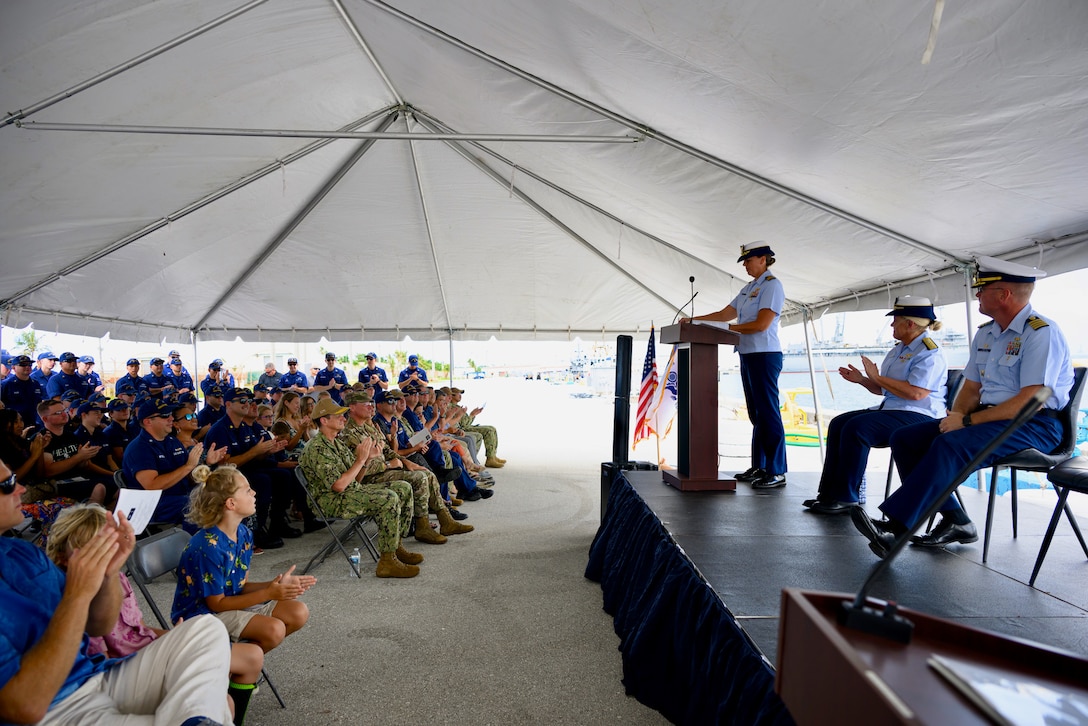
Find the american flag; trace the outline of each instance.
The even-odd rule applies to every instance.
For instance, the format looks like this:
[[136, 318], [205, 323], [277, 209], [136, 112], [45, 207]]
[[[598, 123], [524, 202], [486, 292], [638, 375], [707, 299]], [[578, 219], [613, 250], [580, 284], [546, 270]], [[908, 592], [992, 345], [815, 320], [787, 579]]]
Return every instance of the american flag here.
[[633, 447], [643, 440], [649, 437], [653, 432], [650, 422], [650, 410], [658, 383], [658, 378], [655, 353], [654, 329], [652, 325], [645, 359], [636, 415], [637, 423], [634, 434]]

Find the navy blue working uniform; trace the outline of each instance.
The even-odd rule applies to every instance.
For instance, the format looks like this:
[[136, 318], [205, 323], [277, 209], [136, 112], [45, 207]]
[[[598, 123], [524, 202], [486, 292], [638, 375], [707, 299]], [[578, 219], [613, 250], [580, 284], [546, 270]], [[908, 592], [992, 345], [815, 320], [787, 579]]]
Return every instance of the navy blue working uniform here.
[[730, 304], [737, 312], [737, 324], [755, 322], [761, 309], [768, 309], [774, 312], [774, 321], [765, 331], [740, 335], [736, 349], [739, 355], [742, 386], [750, 419], [753, 426], [751, 448], [751, 465], [772, 475], [784, 474], [787, 470], [784, 429], [781, 418], [778, 383], [783, 361], [778, 334], [780, 314], [785, 301], [784, 290], [780, 281], [768, 270], [742, 288]]
[[417, 367], [408, 366], [399, 373], [398, 380], [398, 384], [406, 381], [410, 378], [412, 373], [416, 373], [419, 381], [428, 382], [427, 373], [423, 368], [416, 366]]
[[309, 388], [307, 376], [301, 372], [297, 371], [293, 373], [289, 372], [281, 376], [279, 385], [281, 389], [285, 390], [295, 386], [300, 386], [304, 388]]
[[207, 405], [205, 405], [198, 414], [197, 420], [200, 428], [214, 424], [226, 416], [226, 409], [224, 405], [216, 409]]
[[210, 375], [206, 376], [200, 383], [200, 388], [206, 398], [210, 389], [217, 386], [224, 390], [235, 388], [233, 376], [228, 373], [228, 377], [226, 381], [220, 381], [213, 379]]
[[[316, 373], [314, 381], [314, 387], [319, 386], [328, 385], [334, 382], [343, 385], [348, 385], [346, 374], [342, 369], [335, 367], [330, 371], [327, 367]], [[343, 402], [340, 388], [332, 388], [328, 391], [335, 402], [342, 405]]]
[[880, 375], [931, 391], [929, 395], [919, 400], [904, 399], [885, 389], [881, 404], [867, 409], [848, 412], [835, 417], [828, 426], [826, 456], [820, 481], [818, 499], [827, 502], [861, 502], [861, 488], [870, 449], [887, 447], [892, 434], [902, 427], [938, 419], [945, 416], [947, 364], [942, 351], [926, 330], [908, 344], [899, 342], [887, 353], [880, 367]]
[[[1054, 322], [1033, 312], [1031, 304], [1027, 304], [1003, 331], [992, 321], [981, 326], [975, 337], [971, 358], [964, 371], [965, 379], [981, 384], [981, 405], [987, 406], [1000, 404], [1016, 395], [1025, 387], [1041, 385], [1049, 387], [1053, 392], [1041, 411], [1015, 432], [980, 465], [984, 469], [997, 459], [1029, 447], [1049, 453], [1059, 445], [1063, 433], [1058, 411], [1068, 403], [1073, 377], [1070, 353], [1066, 339]], [[948, 486], [959, 471], [1001, 431], [1007, 426], [1008, 420], [982, 423], [941, 434], [938, 420], [900, 429], [891, 436], [892, 453], [903, 483], [879, 508], [889, 517], [912, 529], [931, 504]], [[961, 508], [955, 497], [949, 497], [941, 506], [941, 512], [958, 514]]]
[[168, 385], [173, 385], [172, 381], [166, 374], [158, 375], [152, 372], [145, 375], [143, 379], [147, 386], [148, 390], [153, 389], [161, 389]]
[[84, 379], [87, 385], [89, 391], [93, 392], [98, 390], [104, 384], [100, 376], [97, 372], [92, 370], [88, 372]]
[[169, 381], [179, 392], [186, 390], [190, 392], [195, 391], [195, 384], [191, 376], [184, 369], [179, 373], [175, 373], [171, 368], [165, 371], [164, 375]]
[[37, 421], [36, 407], [45, 397], [45, 393], [40, 383], [32, 378], [21, 380], [11, 374], [0, 386], [0, 399], [5, 407], [19, 412], [25, 426], [33, 426]]
[[62, 371], [58, 373], [56, 371], [50, 378], [46, 390], [46, 396], [49, 398], [54, 398], [62, 396], [67, 390], [73, 390], [77, 392], [80, 400], [85, 400], [89, 395], [92, 389], [89, 389], [85, 378], [76, 373], [68, 374]]
[[388, 377], [386, 371], [380, 367], [376, 367], [372, 369], [365, 367], [358, 372], [358, 381], [365, 384], [372, 384], [371, 377], [376, 375], [381, 382], [388, 383]]
[[[274, 505], [277, 516], [284, 513], [291, 492], [288, 486], [289, 482], [284, 482], [276, 475], [277, 486], [273, 487], [273, 478], [270, 474], [278, 470], [265, 468], [258, 457], [241, 466], [240, 470], [244, 473], [256, 494], [257, 515], [259, 527], [265, 527]], [[204, 438], [205, 449], [210, 449], [213, 444], [218, 449], [225, 449], [230, 457], [240, 456], [259, 443], [259, 439], [252, 428], [244, 422], [235, 427], [229, 416], [224, 416], [211, 426]], [[279, 470], [290, 474], [289, 470]]]
[[129, 385], [137, 394], [142, 391], [147, 393], [148, 389], [148, 384], [144, 379], [138, 375], [134, 376], [127, 372], [115, 382], [115, 396], [119, 395], [118, 391], [126, 385]]
[[[135, 475], [140, 471], [153, 470], [160, 474], [168, 473], [186, 465], [188, 458], [188, 453], [184, 446], [176, 436], [170, 434], [162, 441], [158, 441], [145, 430], [141, 429], [125, 449], [122, 467], [126, 481], [131, 488], [143, 489]], [[181, 481], [162, 491], [152, 519], [157, 522], [167, 522], [182, 523], [193, 483], [189, 477], [185, 477]]]
[[119, 422], [115, 421], [110, 423], [102, 432], [106, 445], [110, 448], [111, 452], [119, 447], [123, 452], [136, 434], [136, 426], [130, 419], [126, 426], [122, 426]]
[[34, 368], [30, 375], [30, 378], [36, 380], [42, 387], [43, 391], [45, 391], [48, 385], [49, 379], [58, 374], [54, 371], [47, 377], [40, 368]]

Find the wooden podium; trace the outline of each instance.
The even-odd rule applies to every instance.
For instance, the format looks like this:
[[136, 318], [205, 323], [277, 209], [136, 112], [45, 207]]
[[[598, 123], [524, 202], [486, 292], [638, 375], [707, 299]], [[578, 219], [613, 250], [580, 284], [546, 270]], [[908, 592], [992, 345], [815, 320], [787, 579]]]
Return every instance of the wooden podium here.
[[854, 595], [785, 589], [782, 593], [775, 687], [797, 724], [855, 723], [862, 724], [993, 724], [990, 719], [926, 662], [932, 654], [994, 669], [1013, 682], [1030, 683], [1088, 699], [1088, 661], [1078, 655], [1034, 643], [968, 627], [951, 621], [900, 607], [899, 613], [914, 623], [913, 638], [908, 645], [844, 627], [836, 620], [843, 603], [853, 603]]
[[677, 471], [663, 471], [664, 482], [682, 491], [733, 491], [736, 487], [736, 481], [718, 470], [718, 345], [736, 345], [740, 335], [712, 326], [682, 322], [660, 329], [661, 344], [678, 344], [677, 357], [677, 387], [678, 457]]

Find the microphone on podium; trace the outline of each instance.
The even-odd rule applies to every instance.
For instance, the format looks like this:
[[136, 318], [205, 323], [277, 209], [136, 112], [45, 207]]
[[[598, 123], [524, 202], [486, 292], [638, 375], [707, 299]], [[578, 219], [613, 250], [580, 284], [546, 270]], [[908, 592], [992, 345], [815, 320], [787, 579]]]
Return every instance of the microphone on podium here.
[[694, 284], [695, 276], [689, 276], [689, 282], [691, 285], [692, 294], [688, 301], [683, 304], [677, 309], [672, 322], [674, 325], [676, 321], [684, 312], [683, 308], [691, 303], [692, 307], [688, 317], [694, 317], [694, 311], [693, 302], [698, 293], [694, 289]]
[[889, 600], [881, 610], [866, 605], [867, 594], [877, 578], [884, 573], [921, 524], [937, 514], [943, 504], [961, 482], [981, 467], [983, 462], [1010, 436], [1040, 410], [1052, 394], [1052, 390], [1043, 385], [1021, 409], [1005, 428], [998, 433], [991, 442], [960, 470], [948, 485], [945, 490], [918, 519], [914, 528], [901, 534], [895, 541], [883, 559], [874, 566], [852, 603], [843, 603], [837, 619], [841, 625], [904, 643], [910, 642], [914, 626], [912, 622], [897, 614], [898, 604]]

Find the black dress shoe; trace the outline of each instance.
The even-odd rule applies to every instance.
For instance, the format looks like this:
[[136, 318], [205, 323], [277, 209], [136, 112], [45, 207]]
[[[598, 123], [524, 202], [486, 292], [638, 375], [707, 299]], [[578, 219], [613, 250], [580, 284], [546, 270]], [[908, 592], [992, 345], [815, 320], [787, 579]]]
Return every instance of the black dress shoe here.
[[477, 501], [482, 498], [481, 491], [478, 487], [474, 489], [466, 492], [462, 492], [459, 494], [459, 498], [465, 501]]
[[758, 490], [780, 488], [785, 487], [787, 483], [784, 474], [765, 474], [761, 477], [750, 482], [752, 487]]
[[480, 497], [484, 499], [488, 499], [494, 495], [493, 491], [489, 489], [477, 488], [475, 491], [479, 492]]
[[766, 476], [766, 472], [761, 468], [755, 467], [751, 467], [747, 470], [738, 474], [734, 477], [735, 480], [741, 482], [751, 482]]
[[847, 513], [853, 508], [859, 505], [854, 502], [844, 502], [838, 501], [826, 502], [817, 500], [810, 508], [811, 511], [823, 514], [838, 514]]
[[911, 537], [911, 541], [915, 546], [928, 547], [940, 547], [953, 543], [972, 543], [978, 540], [977, 530], [972, 521], [962, 525], [952, 523], [949, 519], [942, 517], [941, 521], [929, 534]]
[[253, 536], [254, 545], [264, 550], [282, 548], [285, 542], [279, 537], [271, 534], [264, 528], [254, 531]]
[[890, 529], [886, 523], [872, 520], [862, 507], [853, 507], [850, 511], [851, 520], [854, 525], [869, 541], [870, 548], [876, 555], [882, 559], [888, 554], [896, 539], [896, 534]]
[[297, 538], [302, 536], [302, 532], [292, 527], [285, 521], [281, 521], [281, 522], [274, 524], [269, 530], [272, 535], [278, 536], [284, 538]]
[[468, 519], [468, 515], [464, 513], [459, 511], [455, 508], [449, 506], [448, 510], [451, 516], [454, 520], [461, 521]]
[[802, 502], [802, 506], [806, 508], [812, 508], [820, 499], [807, 499]]

